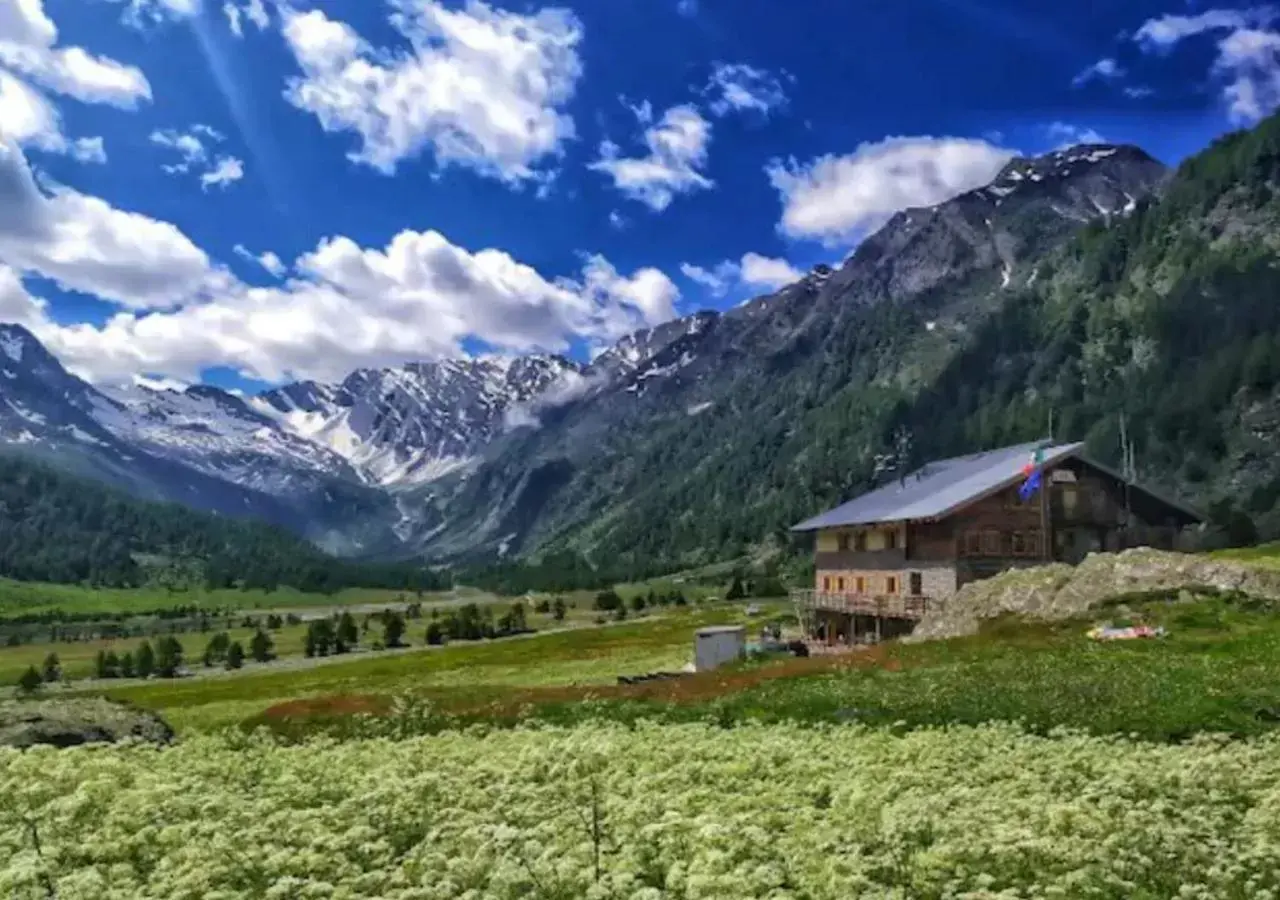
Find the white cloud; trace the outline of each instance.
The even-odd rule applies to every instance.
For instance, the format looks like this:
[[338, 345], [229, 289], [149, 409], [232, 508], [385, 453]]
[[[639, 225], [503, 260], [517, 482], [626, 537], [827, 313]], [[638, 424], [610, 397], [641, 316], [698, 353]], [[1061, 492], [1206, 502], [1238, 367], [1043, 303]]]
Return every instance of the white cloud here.
[[1206, 33], [1227, 32], [1217, 43], [1218, 53], [1210, 73], [1221, 85], [1222, 97], [1229, 118], [1234, 124], [1246, 125], [1255, 123], [1280, 105], [1280, 34], [1267, 28], [1280, 14], [1270, 6], [1239, 10], [1212, 9], [1193, 16], [1170, 15], [1146, 21], [1133, 36], [1145, 52], [1166, 52], [1183, 40]]
[[698, 14], [699, 8], [699, 4], [698, 0], [677, 0], [676, 8], [679, 15], [688, 18], [694, 17]]
[[721, 297], [738, 287], [760, 288], [776, 291], [801, 279], [803, 273], [782, 259], [768, 257], [749, 251], [738, 261], [726, 260], [709, 269], [686, 263], [681, 265], [680, 270], [689, 279], [706, 287], [713, 296]]
[[1227, 105], [1229, 119], [1238, 124], [1247, 125], [1258, 121], [1280, 105], [1280, 35], [1275, 32], [1242, 29], [1233, 32], [1220, 42], [1218, 57], [1214, 64], [1214, 73], [1224, 79], [1223, 97]]
[[562, 153], [562, 144], [574, 136], [573, 120], [564, 112], [583, 69], [577, 52], [583, 28], [569, 10], [549, 8], [527, 16], [496, 9], [478, 0], [470, 0], [464, 9], [452, 10], [435, 0], [396, 3], [390, 22], [408, 41], [411, 49], [404, 53], [372, 46], [348, 25], [314, 9], [303, 14], [282, 6], [283, 34], [303, 74], [289, 80], [285, 97], [295, 106], [314, 115], [326, 132], [355, 132], [362, 144], [349, 158], [390, 175], [400, 162], [430, 150], [439, 166], [460, 165], [511, 184], [547, 178], [537, 165]]
[[686, 277], [708, 289], [711, 294], [718, 297], [726, 294], [738, 276], [738, 266], [730, 261], [725, 261], [710, 269], [686, 263], [681, 264], [680, 270]]
[[781, 80], [770, 72], [745, 64], [716, 63], [711, 77], [704, 92], [712, 98], [709, 107], [714, 115], [723, 116], [731, 112], [741, 112], [754, 111], [765, 115], [786, 105], [787, 99]]
[[279, 287], [232, 286], [216, 299], [150, 315], [118, 314], [100, 328], [85, 324], [40, 330], [40, 337], [74, 370], [97, 381], [120, 382], [140, 372], [194, 380], [209, 366], [227, 366], [273, 383], [290, 378], [340, 379], [357, 367], [399, 364], [406, 360], [461, 355], [460, 341], [472, 335], [505, 352], [565, 351], [572, 336], [602, 342], [673, 317], [678, 291], [665, 274], [644, 268], [624, 277], [600, 257], [588, 257], [579, 278], [550, 280], [498, 250], [468, 251], [450, 244], [440, 233], [404, 231], [382, 249], [363, 248], [346, 238], [329, 239], [295, 262], [300, 276]]
[[1123, 88], [1124, 95], [1134, 99], [1141, 99], [1151, 96], [1156, 92], [1151, 87], [1143, 85], [1133, 85]]
[[80, 162], [103, 164], [107, 162], [104, 141], [102, 137], [76, 139], [70, 146], [70, 154]]
[[1234, 10], [1228, 9], [1210, 9], [1196, 15], [1168, 15], [1146, 21], [1134, 34], [1134, 39], [1145, 50], [1150, 52], [1169, 48], [1186, 38], [1212, 31], [1241, 29], [1267, 24], [1276, 17], [1276, 12], [1267, 6], [1251, 9]]
[[1112, 81], [1124, 76], [1124, 71], [1118, 64], [1114, 58], [1103, 58], [1083, 70], [1074, 77], [1072, 83], [1076, 88], [1095, 80]]
[[214, 165], [199, 177], [202, 189], [207, 191], [211, 187], [224, 188], [244, 177], [244, 169], [242, 160], [234, 157], [219, 157]]
[[240, 6], [233, 0], [225, 0], [223, 7], [223, 12], [227, 19], [230, 30], [237, 37], [243, 37], [243, 28], [242, 19], [248, 19], [259, 30], [263, 30], [270, 26], [270, 19], [267, 9], [262, 0], [248, 0]]
[[[713, 187], [714, 182], [699, 171], [707, 162], [707, 149], [711, 135], [711, 125], [692, 105], [680, 105], [667, 110], [658, 122], [644, 131], [644, 142], [648, 149], [648, 156], [633, 158], [622, 157], [618, 145], [606, 140], [600, 145], [600, 159], [588, 165], [593, 170], [603, 172], [611, 177], [616, 188], [629, 198], [644, 203], [657, 212], [664, 210], [677, 195]], [[649, 108], [645, 105], [636, 110], [638, 119], [643, 123], [647, 117], [641, 112]]]
[[[0, 311], [34, 324], [37, 335], [74, 371], [97, 381], [126, 382], [138, 374], [194, 380], [209, 366], [228, 366], [271, 382], [293, 377], [341, 378], [354, 368], [462, 353], [461, 343], [471, 336], [505, 352], [566, 351], [574, 338], [603, 342], [674, 317], [679, 291], [666, 274], [648, 267], [624, 275], [601, 256], [589, 256], [574, 277], [548, 278], [497, 248], [471, 251], [452, 244], [438, 232], [403, 231], [382, 248], [365, 248], [344, 237], [329, 238], [294, 262], [295, 277], [269, 287], [251, 287], [215, 265], [173, 225], [114, 208], [102, 200], [61, 187], [48, 194], [40, 190], [16, 145], [0, 145], [0, 263], [7, 273], [0, 280]], [[27, 275], [50, 279], [65, 289], [83, 292], [129, 308], [100, 326], [84, 323], [62, 326], [49, 320], [18, 279]], [[278, 256], [264, 253], [256, 259], [267, 270], [285, 274]]]
[[1057, 121], [1045, 126], [1045, 132], [1048, 139], [1056, 143], [1054, 149], [1063, 149], [1073, 146], [1084, 144], [1103, 144], [1108, 143], [1105, 137], [1092, 128], [1079, 126], [1068, 123]]
[[116, 3], [123, 4], [125, 8], [123, 19], [130, 27], [141, 28], [149, 24], [157, 24], [167, 21], [191, 18], [199, 13], [203, 5], [201, 0], [110, 0]]
[[70, 96], [87, 103], [104, 103], [131, 109], [141, 100], [151, 100], [151, 87], [140, 70], [107, 58], [92, 56], [80, 47], [56, 47], [58, 33], [55, 25], [44, 12], [42, 0], [4, 0], [0, 5], [0, 64], [53, 92]]
[[29, 294], [24, 285], [18, 272], [0, 263], [0, 322], [21, 324], [29, 328], [36, 327], [45, 322], [45, 302]]
[[741, 260], [741, 280], [748, 285], [771, 288], [775, 290], [798, 281], [804, 274], [782, 259], [765, 257], [749, 251]]
[[627, 221], [618, 210], [612, 210], [609, 215], [609, 219], [610, 225], [616, 229], [620, 230], [626, 227]]
[[789, 237], [819, 240], [832, 247], [860, 240], [897, 212], [909, 208], [931, 206], [988, 183], [1013, 155], [1012, 151], [978, 139], [947, 137], [889, 137], [878, 143], [865, 143], [845, 156], [825, 155], [802, 165], [795, 160], [773, 160], [766, 168], [769, 179], [781, 196], [784, 208], [778, 230]]
[[250, 262], [259, 265], [274, 277], [279, 278], [285, 274], [287, 268], [276, 253], [268, 251], [256, 256], [242, 245], [238, 244], [233, 247], [233, 252]]
[[49, 278], [65, 289], [95, 295], [125, 306], [140, 308], [173, 305], [218, 288], [222, 275], [211, 268], [209, 258], [173, 225], [114, 208], [102, 200], [59, 186], [47, 194], [39, 188], [21, 150], [14, 143], [0, 143], [0, 262], [21, 272]]
[[162, 170], [169, 174], [185, 174], [195, 171], [202, 189], [207, 191], [210, 187], [225, 187], [244, 177], [244, 161], [232, 156], [219, 156], [216, 160], [212, 159], [201, 136], [218, 143], [225, 139], [221, 133], [208, 125], [196, 123], [185, 132], [169, 129], [153, 131], [149, 139], [155, 145], [176, 151], [181, 158], [179, 162], [161, 165]]

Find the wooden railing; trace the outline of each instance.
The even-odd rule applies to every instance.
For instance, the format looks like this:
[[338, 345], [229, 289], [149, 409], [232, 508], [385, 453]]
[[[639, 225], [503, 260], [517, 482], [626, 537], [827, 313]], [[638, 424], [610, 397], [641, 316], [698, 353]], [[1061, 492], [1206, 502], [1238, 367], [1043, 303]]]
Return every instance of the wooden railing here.
[[793, 592], [792, 598], [799, 610], [808, 611], [824, 610], [850, 614], [867, 615], [882, 618], [921, 619], [928, 613], [941, 609], [943, 601], [937, 598], [915, 595], [879, 595], [802, 590]]

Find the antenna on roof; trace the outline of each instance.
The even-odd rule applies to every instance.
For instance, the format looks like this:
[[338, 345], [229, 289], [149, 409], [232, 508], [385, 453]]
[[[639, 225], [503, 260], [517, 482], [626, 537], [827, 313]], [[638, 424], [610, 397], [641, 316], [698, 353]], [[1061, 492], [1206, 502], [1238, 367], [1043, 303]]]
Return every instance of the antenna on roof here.
[[1054, 440], [1054, 414], [1055, 410], [1051, 407], [1048, 414], [1048, 439], [1051, 444]]

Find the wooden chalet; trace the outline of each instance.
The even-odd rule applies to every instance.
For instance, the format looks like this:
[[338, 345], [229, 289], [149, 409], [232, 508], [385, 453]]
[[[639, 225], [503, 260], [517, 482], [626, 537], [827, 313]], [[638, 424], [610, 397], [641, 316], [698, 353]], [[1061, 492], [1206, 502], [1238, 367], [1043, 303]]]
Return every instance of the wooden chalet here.
[[[816, 534], [814, 589], [798, 592], [794, 598], [802, 623], [811, 637], [831, 643], [853, 643], [907, 634], [925, 613], [945, 602], [965, 584], [1016, 567], [1055, 561], [1078, 563], [1090, 552], [1145, 546], [1172, 549], [1180, 530], [1203, 519], [1193, 508], [1125, 479], [1121, 474], [1084, 456], [1082, 443], [1056, 445], [1036, 442], [930, 463], [834, 509], [794, 526], [792, 532]], [[1026, 479], [1024, 468], [1040, 450], [1040, 487], [1024, 499], [1019, 490]]]

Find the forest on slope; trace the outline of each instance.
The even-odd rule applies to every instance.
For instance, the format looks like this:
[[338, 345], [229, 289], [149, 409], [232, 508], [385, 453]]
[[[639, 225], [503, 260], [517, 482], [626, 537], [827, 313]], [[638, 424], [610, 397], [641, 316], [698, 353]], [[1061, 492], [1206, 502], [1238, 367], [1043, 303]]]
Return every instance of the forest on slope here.
[[21, 580], [87, 584], [102, 587], [137, 587], [146, 582], [155, 568], [195, 569], [200, 580], [209, 588], [235, 587], [269, 589], [285, 585], [304, 591], [329, 592], [348, 587], [425, 590], [447, 587], [448, 578], [416, 564], [363, 563], [329, 556], [308, 542], [279, 527], [254, 520], [223, 517], [175, 504], [140, 500], [99, 482], [76, 477], [18, 456], [0, 455], [0, 576]]
[[[1280, 242], [1280, 118], [1272, 117], [1251, 131], [1228, 135], [1181, 165], [1156, 201], [1140, 203], [1130, 215], [1092, 224], [1058, 247], [1027, 262], [1006, 289], [989, 273], [977, 273], [910, 301], [858, 305], [855, 298], [822, 338], [769, 359], [706, 414], [671, 419], [647, 431], [620, 436], [616, 453], [598, 456], [595, 476], [612, 485], [613, 497], [595, 497], [596, 519], [564, 530], [534, 553], [572, 550], [611, 564], [667, 568], [747, 555], [764, 543], [786, 547], [788, 526], [873, 485], [875, 458], [895, 451], [894, 435], [904, 429], [913, 437], [907, 465], [1046, 436], [1052, 414], [1058, 439], [1082, 439], [1103, 462], [1119, 461], [1119, 414], [1128, 416], [1141, 480], [1172, 490], [1209, 510], [1236, 543], [1280, 534], [1280, 393], [1280, 275], [1275, 264]], [[929, 327], [941, 309], [966, 310], [951, 335]], [[618, 490], [620, 464], [634, 490]]]

